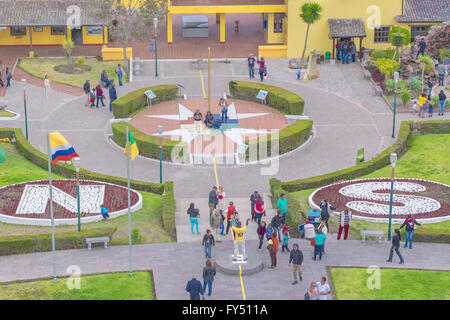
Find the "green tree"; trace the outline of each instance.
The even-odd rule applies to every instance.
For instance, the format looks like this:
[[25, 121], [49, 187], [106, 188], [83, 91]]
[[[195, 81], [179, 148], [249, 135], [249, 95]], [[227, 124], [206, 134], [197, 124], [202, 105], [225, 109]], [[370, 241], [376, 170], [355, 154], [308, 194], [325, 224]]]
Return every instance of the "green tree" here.
[[401, 99], [404, 106], [406, 106], [408, 102], [411, 98], [411, 94], [406, 90], [401, 93]]
[[397, 55], [398, 57], [399, 63], [400, 61], [400, 57], [399, 52], [402, 47], [409, 43], [410, 43], [411, 37], [409, 30], [406, 29], [401, 27], [395, 26], [393, 26], [389, 34], [389, 41], [396, 49], [394, 56], [392, 58], [393, 61]]
[[70, 62], [71, 49], [74, 47], [74, 43], [71, 38], [66, 38], [68, 39], [65, 39], [62, 45], [64, 52], [65, 57], [67, 61], [67, 64], [71, 63]]
[[312, 24], [313, 24], [318, 21], [321, 17], [322, 8], [320, 4], [312, 2], [308, 3], [304, 3], [301, 8], [301, 12], [299, 15], [303, 22], [307, 24], [305, 43], [301, 59], [303, 61], [305, 55], [307, 44], [310, 26]]
[[418, 59], [420, 66], [422, 70], [421, 81], [421, 91], [423, 91], [424, 81], [424, 75], [426, 66], [433, 66], [434, 64], [434, 59], [427, 55], [421, 55]]
[[100, 7], [95, 15], [103, 21], [108, 27], [111, 36], [119, 46], [123, 48], [124, 64], [124, 68], [128, 71], [129, 69], [126, 49], [130, 42], [134, 40], [141, 41], [145, 41], [150, 35], [154, 35], [155, 30], [154, 23], [154, 18], [158, 18], [158, 25], [164, 24], [166, 15], [168, 14], [167, 0], [141, 0], [137, 1], [105, 0], [100, 0]]

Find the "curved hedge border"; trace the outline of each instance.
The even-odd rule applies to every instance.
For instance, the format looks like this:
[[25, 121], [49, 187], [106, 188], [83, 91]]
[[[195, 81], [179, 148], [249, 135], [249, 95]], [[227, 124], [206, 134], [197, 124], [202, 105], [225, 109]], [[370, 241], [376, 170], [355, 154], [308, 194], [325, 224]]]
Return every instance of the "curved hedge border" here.
[[261, 100], [257, 99], [256, 96], [260, 90], [265, 90], [269, 92], [266, 98], [267, 105], [278, 110], [280, 112], [284, 114], [299, 115], [303, 115], [304, 105], [304, 101], [301, 97], [294, 93], [285, 89], [273, 86], [252, 82], [231, 80], [229, 83], [229, 90], [231, 95], [235, 98], [254, 102], [261, 103]]
[[[126, 143], [126, 127], [128, 126], [130, 131], [134, 138], [136, 142], [140, 155], [150, 158], [159, 159], [159, 137], [146, 134], [142, 132], [133, 126], [126, 122], [118, 122], [112, 124], [113, 140], [120, 146], [124, 148]], [[186, 156], [188, 154], [185, 151], [187, 147], [187, 143], [183, 142], [175, 141], [167, 139], [162, 139], [162, 159], [165, 161], [171, 161], [171, 154], [173, 149], [177, 146], [183, 149], [183, 153], [180, 157]]]
[[[16, 148], [22, 153], [24, 157], [43, 169], [48, 170], [48, 156], [34, 148], [26, 139], [21, 129], [17, 128], [0, 128], [0, 138], [8, 138], [12, 139], [14, 137], [16, 141], [15, 144]], [[125, 178], [107, 175], [94, 172], [81, 168], [79, 173], [88, 180], [96, 180], [106, 182], [123, 186], [127, 186], [127, 179]], [[136, 180], [131, 180], [130, 183], [132, 189], [159, 194], [163, 194], [165, 185], [157, 183], [147, 182]], [[59, 162], [59, 163], [52, 167], [52, 171], [65, 177], [72, 178], [75, 176], [75, 170], [73, 166]]]
[[[50, 251], [52, 250], [52, 241], [51, 234], [39, 234], [35, 235], [29, 234], [31, 235], [22, 235], [0, 236], [0, 256], [18, 254], [37, 252]], [[55, 246], [56, 250], [64, 250], [80, 248], [85, 248], [86, 246], [85, 237], [92, 237], [109, 236], [110, 238], [117, 229], [112, 227], [102, 227], [100, 228], [96, 228], [79, 231], [71, 231], [60, 233], [55, 233]]]
[[[288, 152], [293, 150], [297, 148], [305, 142], [311, 136], [313, 120], [297, 120], [292, 124], [284, 128], [279, 131], [278, 142], [279, 149], [278, 151], [280, 155]], [[244, 141], [249, 146], [246, 151], [248, 159], [251, 150], [257, 150], [251, 152], [257, 152], [258, 157], [261, 155], [265, 155], [268, 157], [273, 157], [271, 148], [272, 144], [272, 139], [273, 135], [268, 135], [267, 137], [254, 139]], [[260, 145], [259, 140], [267, 138], [267, 149], [265, 153], [261, 150], [259, 150]]]
[[149, 87], [144, 88], [133, 91], [116, 100], [112, 104], [112, 110], [115, 118], [126, 118], [133, 113], [138, 110], [142, 108], [147, 106], [147, 99], [144, 92], [148, 90], [152, 90], [155, 94], [156, 98], [152, 99], [152, 105], [154, 105], [164, 101], [177, 99], [178, 93], [178, 86], [171, 84], [167, 84], [163, 85], [160, 85]]

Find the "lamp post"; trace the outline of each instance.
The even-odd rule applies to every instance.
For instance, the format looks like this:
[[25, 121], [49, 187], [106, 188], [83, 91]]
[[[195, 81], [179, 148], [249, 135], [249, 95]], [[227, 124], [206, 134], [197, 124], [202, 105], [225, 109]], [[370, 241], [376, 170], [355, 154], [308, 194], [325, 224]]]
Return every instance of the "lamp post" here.
[[27, 116], [26, 98], [26, 80], [24, 77], [21, 81], [23, 86], [24, 102], [24, 108], [25, 122], [25, 126], [26, 138], [28, 141], [28, 133]]
[[155, 35], [155, 75], [156, 79], [158, 77], [157, 60], [157, 32], [158, 18], [155, 17], [153, 21], [154, 21]]
[[392, 216], [393, 198], [394, 178], [394, 169], [396, 164], [397, 158], [397, 154], [395, 153], [391, 153], [390, 158], [390, 160], [392, 167], [391, 182], [390, 199], [389, 220], [388, 231], [388, 240], [391, 240], [391, 224]]
[[76, 175], [77, 195], [77, 203], [78, 223], [78, 232], [82, 231], [81, 230], [80, 211], [80, 193], [79, 174], [80, 164], [81, 160], [80, 157], [74, 157], [73, 159], [72, 157], [72, 162], [76, 170]]
[[399, 73], [397, 72], [395, 72], [394, 75], [395, 84], [394, 95], [394, 103], [393, 120], [393, 125], [392, 138], [395, 138], [395, 125], [396, 107], [397, 89], [399, 77]]
[[163, 127], [162, 125], [158, 125], [158, 128], [157, 128], [159, 136], [159, 146], [160, 150], [159, 150], [160, 168], [160, 182], [162, 185], [162, 137]]

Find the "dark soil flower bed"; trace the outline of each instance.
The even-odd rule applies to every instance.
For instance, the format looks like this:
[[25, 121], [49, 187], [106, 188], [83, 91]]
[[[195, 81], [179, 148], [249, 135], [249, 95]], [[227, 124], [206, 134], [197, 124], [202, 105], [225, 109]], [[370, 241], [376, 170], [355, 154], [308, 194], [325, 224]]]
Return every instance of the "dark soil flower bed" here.
[[65, 64], [63, 65], [58, 65], [54, 67], [55, 71], [62, 73], [71, 74], [81, 74], [87, 72], [91, 70], [91, 67], [87, 65], [80, 66], [82, 67]]

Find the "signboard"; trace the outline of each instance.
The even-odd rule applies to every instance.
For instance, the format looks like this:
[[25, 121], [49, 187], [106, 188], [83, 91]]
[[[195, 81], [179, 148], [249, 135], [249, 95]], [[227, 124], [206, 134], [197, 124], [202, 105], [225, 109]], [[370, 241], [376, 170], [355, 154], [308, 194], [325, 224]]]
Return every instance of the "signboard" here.
[[261, 100], [265, 100], [268, 93], [268, 91], [262, 90], [260, 90], [257, 95], [256, 98]]
[[152, 90], [147, 90], [145, 93], [145, 94], [147, 97], [147, 98], [151, 100], [151, 99], [156, 98], [156, 96], [153, 92]]
[[248, 145], [244, 144], [242, 144], [238, 146], [237, 151], [240, 154], [244, 154], [248, 148]]

